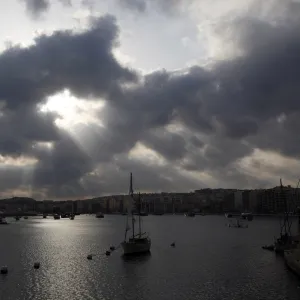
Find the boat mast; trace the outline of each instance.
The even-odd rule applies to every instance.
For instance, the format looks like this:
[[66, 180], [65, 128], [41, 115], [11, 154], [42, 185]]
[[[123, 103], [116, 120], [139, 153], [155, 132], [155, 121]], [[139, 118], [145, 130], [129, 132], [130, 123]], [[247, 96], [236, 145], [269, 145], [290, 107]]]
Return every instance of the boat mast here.
[[[132, 203], [134, 202], [134, 198], [133, 195], [134, 197], [133, 188], [133, 184], [132, 173], [130, 173], [130, 186], [129, 195], [130, 193]], [[135, 219], [134, 221], [133, 209], [131, 210], [132, 224], [132, 238], [134, 239], [135, 234], [134, 225]]]
[[140, 192], [139, 194], [139, 199], [138, 206], [139, 220], [139, 236], [141, 239], [141, 201]]
[[[284, 210], [285, 210], [284, 214], [284, 218], [283, 223], [281, 227], [281, 236], [290, 236], [291, 234], [290, 230], [291, 224], [290, 224], [288, 208], [286, 196], [286, 193], [284, 192], [281, 178], [280, 179], [280, 187], [281, 191], [280, 196], [284, 198]], [[284, 231], [284, 235], [283, 233]]]

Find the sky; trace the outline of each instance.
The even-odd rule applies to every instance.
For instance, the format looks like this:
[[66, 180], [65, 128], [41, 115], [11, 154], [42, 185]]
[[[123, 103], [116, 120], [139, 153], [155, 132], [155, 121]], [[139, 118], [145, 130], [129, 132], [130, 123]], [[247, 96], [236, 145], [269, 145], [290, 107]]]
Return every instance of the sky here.
[[128, 193], [129, 173], [133, 173], [135, 190], [142, 192], [186, 192], [202, 188], [268, 188], [279, 184], [280, 177], [284, 184], [296, 185], [299, 178], [300, 162], [300, 1], [284, 0], [103, 0], [3, 0], [0, 6], [0, 197], [27, 196], [39, 199], [81, 199], [111, 194]]

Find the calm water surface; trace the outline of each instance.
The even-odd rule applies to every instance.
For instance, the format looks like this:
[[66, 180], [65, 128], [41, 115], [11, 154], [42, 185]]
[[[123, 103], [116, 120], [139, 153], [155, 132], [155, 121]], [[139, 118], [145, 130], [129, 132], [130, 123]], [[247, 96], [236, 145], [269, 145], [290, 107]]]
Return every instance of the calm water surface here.
[[[193, 218], [186, 218], [182, 216], [149, 216], [143, 218], [145, 229], [151, 233], [152, 245], [151, 255], [125, 260], [120, 249], [107, 258], [103, 253], [112, 245], [117, 246], [124, 237], [125, 216], [105, 216], [104, 220], [89, 216], [76, 216], [75, 220], [63, 219], [59, 220], [36, 218], [23, 219], [18, 222], [8, 219], [11, 224], [7, 226], [0, 226], [0, 265], [8, 265], [10, 274], [0, 277], [0, 299], [11, 300], [43, 299], [47, 300], [66, 299], [83, 300], [106, 299], [147, 299], [151, 300], [190, 299], [300, 299], [300, 283], [298, 278], [287, 270], [281, 258], [275, 256], [274, 253], [262, 250], [261, 246], [272, 242], [273, 236], [278, 234], [279, 225], [278, 220], [258, 218], [249, 223], [249, 229], [238, 229], [225, 227], [226, 218], [218, 216], [197, 216]], [[39, 270], [32, 269], [36, 260], [42, 264]], [[97, 254], [90, 262], [86, 256], [91, 253]], [[170, 244], [176, 240], [176, 248], [171, 248]]]

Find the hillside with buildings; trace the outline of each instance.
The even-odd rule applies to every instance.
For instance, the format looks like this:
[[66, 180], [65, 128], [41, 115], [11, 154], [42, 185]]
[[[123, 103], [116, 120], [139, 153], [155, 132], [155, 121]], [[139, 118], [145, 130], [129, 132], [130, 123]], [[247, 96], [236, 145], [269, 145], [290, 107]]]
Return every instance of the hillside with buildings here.
[[[259, 213], [278, 213], [286, 211], [284, 199], [287, 199], [288, 207], [286, 209], [292, 212], [298, 207], [300, 207], [300, 198], [296, 189], [289, 186], [284, 186], [283, 188], [277, 187], [268, 189], [248, 190], [226, 189], [214, 189], [206, 188], [187, 193], [147, 193], [141, 194], [142, 204], [142, 210], [151, 213], [181, 213], [192, 210], [198, 212], [213, 213], [238, 212], [249, 211]], [[20, 212], [35, 213], [71, 212], [73, 207], [74, 213], [93, 213], [101, 211], [105, 213], [121, 213], [126, 211], [127, 204], [130, 199], [128, 195], [112, 195], [83, 200], [77, 200], [61, 201], [49, 200], [37, 201], [31, 198], [16, 197], [0, 200], [0, 210], [6, 213]]]

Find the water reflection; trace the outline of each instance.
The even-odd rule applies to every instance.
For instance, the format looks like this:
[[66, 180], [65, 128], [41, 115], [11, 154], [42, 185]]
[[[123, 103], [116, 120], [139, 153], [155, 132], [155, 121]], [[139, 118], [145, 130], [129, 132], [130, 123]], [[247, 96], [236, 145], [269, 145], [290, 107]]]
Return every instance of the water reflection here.
[[[70, 299], [74, 300], [91, 299], [140, 299], [154, 300], [171, 299], [175, 300], [190, 299], [299, 299], [298, 279], [285, 269], [283, 261], [272, 253], [261, 250], [261, 245], [267, 244], [278, 232], [278, 222], [270, 220], [255, 220], [247, 230], [232, 230], [224, 226], [224, 218], [209, 216], [202, 218], [196, 218], [192, 221], [181, 216], [165, 216], [161, 218], [148, 216], [145, 222], [152, 236], [153, 245], [150, 253], [137, 256], [124, 256], [121, 249], [112, 252], [111, 256], [103, 255], [110, 245], [117, 245], [124, 237], [124, 219], [116, 216], [108, 216], [100, 221], [94, 217], [78, 216], [74, 221], [66, 220], [37, 219], [31, 218], [25, 221], [14, 222], [0, 230], [0, 247], [0, 265], [8, 265], [9, 275], [0, 278], [0, 299], [10, 300], [37, 299]], [[38, 271], [33, 268], [34, 261], [38, 261], [42, 264]], [[98, 254], [91, 260], [87, 260], [87, 255], [91, 253]], [[176, 240], [176, 248], [170, 247], [171, 242]]]
[[124, 253], [121, 257], [125, 263], [126, 262], [127, 262], [139, 264], [148, 261], [151, 257], [151, 253], [150, 251], [146, 253], [141, 253], [133, 255], [124, 255]]

